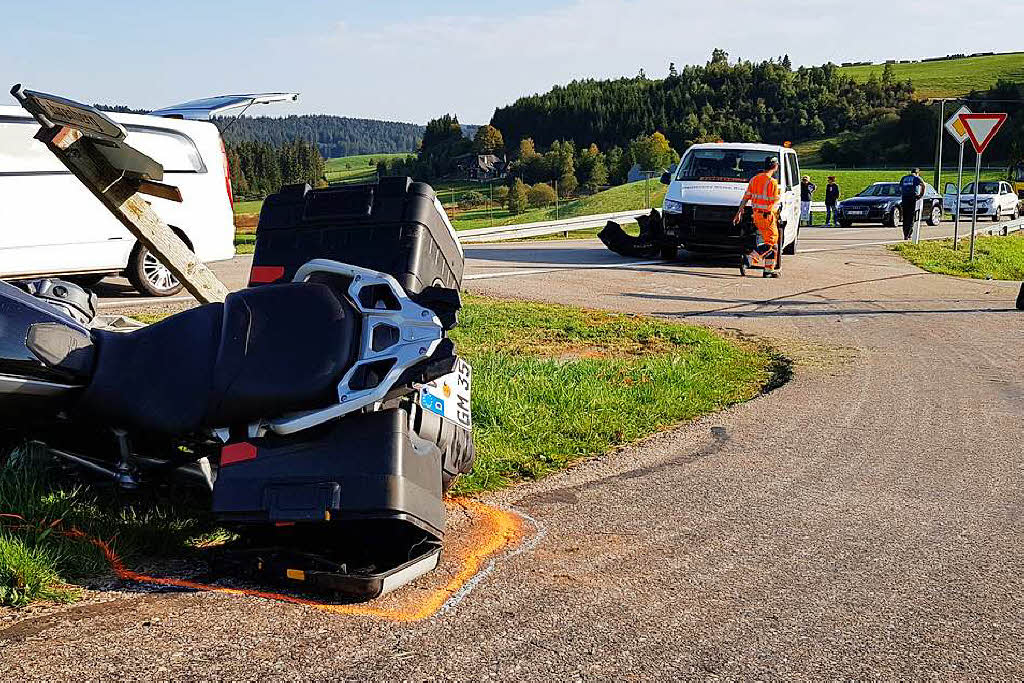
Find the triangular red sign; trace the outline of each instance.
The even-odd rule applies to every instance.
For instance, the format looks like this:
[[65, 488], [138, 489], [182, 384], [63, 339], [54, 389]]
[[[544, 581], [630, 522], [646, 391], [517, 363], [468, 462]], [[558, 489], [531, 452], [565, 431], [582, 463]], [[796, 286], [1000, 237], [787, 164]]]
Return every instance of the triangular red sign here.
[[1007, 119], [1007, 113], [965, 113], [960, 115], [959, 119], [964, 126], [977, 154], [982, 154]]

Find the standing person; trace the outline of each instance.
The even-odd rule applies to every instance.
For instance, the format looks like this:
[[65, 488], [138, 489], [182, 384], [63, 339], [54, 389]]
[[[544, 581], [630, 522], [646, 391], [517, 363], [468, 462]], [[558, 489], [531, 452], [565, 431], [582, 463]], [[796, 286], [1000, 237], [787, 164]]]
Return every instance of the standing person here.
[[840, 188], [836, 181], [836, 176], [828, 176], [828, 181], [825, 191], [825, 197], [826, 217], [825, 224], [827, 227], [833, 224], [838, 228], [839, 222], [837, 211], [837, 207], [841, 194]]
[[763, 241], [770, 248], [770, 256], [766, 256], [763, 276], [775, 278], [780, 277], [777, 269], [779, 234], [776, 218], [776, 213], [780, 204], [781, 194], [778, 181], [774, 177], [779, 168], [779, 159], [773, 156], [766, 159], [764, 172], [758, 174], [751, 179], [733, 221], [733, 225], [738, 225], [742, 220], [745, 207], [749, 201], [753, 209], [753, 221]]
[[920, 177], [920, 168], [913, 168], [909, 175], [904, 176], [900, 181], [902, 218], [904, 239], [909, 240], [913, 235], [915, 223], [917, 216], [919, 202], [923, 199], [925, 188], [924, 182]]
[[817, 186], [813, 183], [808, 175], [803, 175], [801, 182], [801, 207], [800, 220], [802, 224], [809, 226], [812, 222], [811, 213], [811, 206], [813, 199], [813, 195]]

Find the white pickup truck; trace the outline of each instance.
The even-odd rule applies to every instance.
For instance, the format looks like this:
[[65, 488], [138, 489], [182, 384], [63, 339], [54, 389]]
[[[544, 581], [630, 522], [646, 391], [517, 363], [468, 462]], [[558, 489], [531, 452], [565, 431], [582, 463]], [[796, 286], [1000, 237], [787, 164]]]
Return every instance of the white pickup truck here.
[[[72, 275], [91, 284], [110, 274], [123, 273], [137, 290], [149, 296], [168, 296], [181, 290], [181, 283], [138, 242], [64, 166], [34, 136], [39, 126], [27, 111], [17, 106], [0, 106], [0, 278], [21, 278], [55, 275]], [[189, 102], [142, 115], [113, 113], [109, 115], [128, 130], [127, 143], [164, 165], [165, 181], [180, 188], [182, 203], [151, 197], [147, 198], [165, 223], [172, 227], [203, 262], [231, 259], [234, 254], [233, 201], [228, 163], [219, 129], [209, 119], [214, 115], [237, 108], [296, 99], [295, 93], [271, 93], [213, 97]]]

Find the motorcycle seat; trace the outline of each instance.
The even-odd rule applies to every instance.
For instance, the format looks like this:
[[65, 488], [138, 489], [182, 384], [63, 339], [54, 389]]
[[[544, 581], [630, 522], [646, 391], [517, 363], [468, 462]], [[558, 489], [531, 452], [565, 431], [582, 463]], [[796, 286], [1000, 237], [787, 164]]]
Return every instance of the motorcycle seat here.
[[335, 398], [337, 382], [352, 363], [358, 347], [358, 316], [349, 303], [326, 285], [314, 283], [288, 283], [243, 290], [229, 295], [224, 304], [210, 304], [180, 313], [131, 333], [94, 331], [94, 343], [97, 349], [94, 374], [78, 405], [81, 410], [125, 429], [184, 435], [204, 427], [226, 427], [320, 406]]

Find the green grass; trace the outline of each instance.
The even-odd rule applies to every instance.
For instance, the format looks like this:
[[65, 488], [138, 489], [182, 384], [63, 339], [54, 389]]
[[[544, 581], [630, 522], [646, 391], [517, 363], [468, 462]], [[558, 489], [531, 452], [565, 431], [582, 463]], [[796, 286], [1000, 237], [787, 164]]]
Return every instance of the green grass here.
[[[708, 329], [657, 320], [553, 305], [497, 300], [469, 295], [453, 337], [460, 352], [474, 367], [473, 411], [478, 457], [473, 473], [457, 482], [457, 493], [497, 489], [523, 479], [536, 478], [687, 420], [751, 398], [778, 381], [784, 369], [768, 349], [726, 339]], [[0, 465], [0, 604], [23, 605], [38, 600], [73, 600], [77, 592], [70, 582], [110, 571], [106, 560], [96, 545], [63, 533], [75, 529], [109, 543], [128, 566], [150, 557], [187, 557], [206, 544], [228, 538], [207, 513], [209, 502], [190, 497], [189, 492], [169, 489], [123, 497], [108, 489], [94, 489], [68, 479], [32, 450], [18, 450]], [[151, 315], [139, 317], [150, 324], [165, 316]]]
[[903, 243], [889, 247], [917, 266], [930, 272], [977, 279], [1024, 280], [1024, 235], [1017, 234], [1009, 237], [985, 236], [976, 238], [975, 261], [969, 261], [969, 239], [961, 240], [956, 251], [951, 240], [935, 241], [924, 241], [918, 244]]
[[108, 489], [101, 491], [68, 479], [44, 457], [24, 448], [9, 453], [0, 454], [0, 571], [0, 604], [21, 605], [40, 600], [71, 600], [77, 592], [69, 583], [83, 578], [108, 573], [109, 565], [101, 550], [87, 540], [67, 535], [75, 530], [106, 542], [123, 559], [130, 562], [141, 557], [180, 556], [194, 552], [199, 545], [228, 535], [217, 527], [207, 512], [208, 504], [193, 498], [189, 492], [170, 489], [137, 494], [131, 497], [119, 496]]
[[[1024, 54], [1013, 54], [986, 56], [943, 61], [893, 65], [895, 75], [898, 80], [910, 79], [914, 84], [916, 96], [923, 98], [960, 96], [975, 90], [985, 90], [995, 85], [1001, 79], [1024, 81]], [[883, 65], [870, 65], [866, 66], [841, 67], [841, 71], [862, 82], [868, 80], [872, 72], [881, 78]]]
[[458, 350], [474, 367], [473, 407], [474, 433], [478, 456], [473, 473], [457, 482], [457, 492], [466, 493], [499, 488], [521, 479], [533, 479], [563, 468], [580, 458], [597, 455], [684, 421], [753, 397], [772, 382], [778, 367], [768, 350], [732, 342], [707, 329], [643, 317], [614, 314], [562, 306], [498, 300], [469, 296], [453, 336]]
[[[485, 208], [457, 213], [452, 222], [457, 231], [493, 226], [511, 225], [553, 220], [560, 218], [625, 211], [635, 209], [643, 212], [645, 205], [645, 180], [634, 183], [621, 185], [599, 193], [560, 203], [556, 213], [555, 207], [530, 209], [520, 215], [512, 215], [503, 207], [490, 210]], [[651, 206], [660, 207], [664, 198], [667, 187], [654, 178], [647, 186], [651, 195]]]
[[377, 154], [357, 155], [327, 159], [325, 163], [325, 173], [328, 183], [334, 184], [341, 183], [370, 182], [376, 177], [376, 166], [378, 161], [386, 159], [405, 157], [409, 154], [400, 153], [396, 154]]
[[233, 206], [234, 215], [239, 215], [256, 214], [260, 212], [264, 200], [258, 200], [236, 201]]
[[54, 568], [58, 561], [48, 549], [36, 546], [31, 546], [17, 536], [0, 531], [0, 605], [17, 607], [21, 607], [37, 601], [66, 602], [74, 600], [78, 593], [74, 588], [66, 585]]
[[236, 254], [249, 254], [254, 253], [256, 235], [253, 233], [245, 233], [241, 234], [236, 234], [234, 240]]

